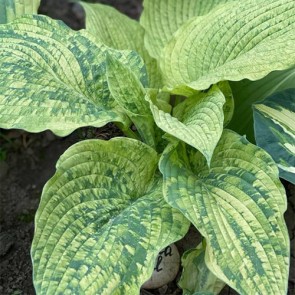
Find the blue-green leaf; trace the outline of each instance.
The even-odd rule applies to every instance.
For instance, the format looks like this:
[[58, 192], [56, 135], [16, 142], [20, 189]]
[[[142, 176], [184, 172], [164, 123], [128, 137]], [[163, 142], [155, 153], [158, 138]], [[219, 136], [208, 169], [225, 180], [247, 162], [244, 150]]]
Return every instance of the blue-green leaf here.
[[232, 82], [230, 83], [233, 93], [235, 104], [235, 111], [231, 122], [229, 128], [233, 130], [242, 135], [247, 135], [248, 140], [254, 142], [253, 115], [252, 104], [269, 96], [276, 92], [290, 88], [295, 88], [295, 68], [293, 67], [284, 71], [276, 71], [272, 72], [262, 79], [256, 81], [244, 80], [237, 82]]
[[280, 177], [285, 179], [295, 184], [295, 88], [276, 93], [253, 105], [255, 134], [256, 143], [270, 154], [278, 165], [280, 172]]

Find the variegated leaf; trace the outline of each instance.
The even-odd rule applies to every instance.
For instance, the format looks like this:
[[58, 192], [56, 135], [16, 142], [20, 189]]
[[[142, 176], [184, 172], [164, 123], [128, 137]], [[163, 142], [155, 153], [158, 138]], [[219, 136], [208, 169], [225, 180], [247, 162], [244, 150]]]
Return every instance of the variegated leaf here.
[[107, 79], [110, 91], [113, 97], [116, 101], [127, 113], [131, 119], [145, 143], [155, 148], [156, 145], [155, 140], [155, 126], [152, 114], [148, 103], [145, 99], [146, 92], [140, 79], [128, 67], [123, 65], [119, 60], [109, 55], [107, 57]]
[[181, 94], [189, 88], [198, 90], [207, 89], [211, 85], [223, 80], [238, 81], [243, 79], [256, 80], [261, 79], [272, 71], [287, 69], [295, 64], [295, 36], [294, 32], [295, 26], [295, 2], [291, 0], [276, 0], [272, 1], [266, 0], [246, 0], [244, 1], [235, 1], [221, 5], [210, 13], [204, 16], [194, 18], [186, 22], [174, 35], [172, 39], [165, 48], [161, 57], [161, 66], [167, 87], [175, 93]]
[[26, 16], [6, 25], [0, 26], [0, 128], [17, 128], [24, 129], [30, 132], [38, 132], [49, 128], [58, 135], [65, 136], [77, 128], [89, 125], [99, 127], [109, 122], [114, 121], [125, 123], [129, 122], [125, 114], [115, 101], [110, 95], [106, 78], [106, 52], [132, 69], [138, 77], [142, 76], [144, 65], [141, 59], [134, 51], [117, 51], [100, 44], [89, 34], [84, 31], [78, 32], [73, 31], [61, 23], [44, 16]]
[[222, 290], [225, 285], [225, 283], [220, 280], [210, 271], [206, 265], [205, 260], [205, 251], [206, 247], [205, 243], [201, 243], [194, 249], [189, 250], [184, 253], [181, 259], [183, 269], [181, 277], [178, 284], [183, 290], [183, 295], [199, 294], [208, 293], [213, 295], [217, 295]]
[[286, 294], [288, 285], [289, 259], [289, 236], [283, 216], [287, 206], [284, 187], [279, 180], [278, 169], [271, 157], [262, 149], [250, 143], [244, 138], [231, 131], [225, 130], [214, 152], [209, 170], [203, 157], [197, 152], [189, 147], [185, 148], [184, 144], [171, 144], [163, 154], [160, 163], [160, 169], [164, 177], [164, 194], [167, 201], [172, 207], [180, 210], [195, 226], [205, 238], [207, 243], [205, 258], [206, 265], [217, 277], [235, 289], [241, 294]]
[[149, 87], [160, 88], [162, 85], [162, 80], [160, 70], [157, 61], [149, 55], [144, 46], [144, 30], [137, 21], [133, 20], [117, 11], [116, 9], [105, 5], [80, 2], [86, 13], [86, 30], [93, 34], [101, 42], [113, 48], [123, 50], [135, 50], [141, 55], [145, 62], [147, 68], [149, 79]]
[[179, 211], [171, 208], [163, 199], [161, 181], [154, 181], [154, 173], [157, 166], [157, 154], [153, 149], [138, 141], [124, 138], [116, 138], [109, 141], [93, 140], [84, 141], [76, 144], [66, 151], [57, 164], [57, 172], [48, 182], [44, 188], [39, 208], [36, 215], [36, 226], [32, 249], [35, 288], [38, 294], [138, 294], [140, 287], [150, 276], [153, 271], [154, 263], [159, 251], [171, 243], [183, 237], [188, 229], [189, 223]]
[[295, 88], [276, 93], [253, 105], [254, 113], [254, 122], [256, 143], [270, 154], [278, 165], [280, 172], [280, 177], [285, 179], [295, 184]]
[[247, 135], [248, 140], [254, 142], [254, 130], [252, 104], [265, 98], [275, 93], [276, 92], [290, 88], [295, 88], [295, 68], [293, 67], [284, 71], [276, 71], [272, 72], [262, 79], [256, 81], [244, 80], [237, 82], [232, 82], [230, 83], [233, 93], [236, 108], [231, 122], [228, 128], [235, 131], [240, 134]]
[[223, 94], [217, 86], [213, 86], [207, 93], [198, 92], [193, 96], [187, 99], [175, 108], [173, 116], [159, 109], [155, 102], [155, 98], [151, 96], [151, 92], [147, 95], [154, 118], [155, 122], [162, 130], [175, 137], [182, 140], [200, 151], [205, 157], [208, 163], [209, 164], [215, 147], [222, 133], [224, 116], [223, 113], [223, 106], [225, 102], [225, 98]]
[[0, 0], [0, 24], [5, 24], [10, 22], [14, 20], [15, 18], [20, 17], [26, 14], [36, 14], [40, 4], [40, 0]]
[[145, 45], [151, 56], [158, 58], [160, 57], [161, 51], [181, 25], [191, 18], [197, 16], [205, 15], [206, 14], [218, 5], [234, 0], [159, 0], [144, 0], [144, 9], [141, 17], [140, 22], [146, 31], [145, 36]]

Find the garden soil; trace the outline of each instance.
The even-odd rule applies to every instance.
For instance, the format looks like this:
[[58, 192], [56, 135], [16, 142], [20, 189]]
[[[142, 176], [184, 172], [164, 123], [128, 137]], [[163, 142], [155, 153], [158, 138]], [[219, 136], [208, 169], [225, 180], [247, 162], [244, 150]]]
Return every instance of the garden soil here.
[[[37, 134], [32, 134], [15, 130], [0, 130], [0, 295], [34, 295], [35, 291], [32, 282], [32, 265], [30, 255], [30, 248], [34, 231], [34, 215], [37, 209], [44, 184], [54, 174], [56, 162], [61, 154], [70, 146], [78, 141], [88, 138], [108, 139], [121, 134], [119, 130], [110, 123], [106, 126], [98, 129], [84, 128], [77, 131], [65, 138], [58, 138], [48, 131]], [[83, 10], [78, 4], [70, 3], [65, 0], [47, 0], [41, 2], [39, 13], [48, 15], [53, 18], [62, 20], [73, 29], [77, 30], [83, 28], [85, 24]], [[295, 196], [294, 187], [289, 184], [285, 184], [287, 191], [289, 207], [285, 215], [291, 238], [292, 260], [289, 284], [289, 295], [295, 294], [295, 213]], [[142, 1], [138, 0], [129, 1], [119, 0], [103, 0], [98, 2], [115, 6], [119, 10], [133, 18], [137, 19], [142, 9]], [[188, 234], [182, 241], [177, 243], [178, 248], [181, 253], [190, 246], [194, 246], [200, 237], [192, 227]], [[182, 294], [176, 283], [179, 276], [172, 283], [159, 289], [150, 291], [142, 291], [142, 294]], [[237, 294], [227, 286], [220, 294]]]

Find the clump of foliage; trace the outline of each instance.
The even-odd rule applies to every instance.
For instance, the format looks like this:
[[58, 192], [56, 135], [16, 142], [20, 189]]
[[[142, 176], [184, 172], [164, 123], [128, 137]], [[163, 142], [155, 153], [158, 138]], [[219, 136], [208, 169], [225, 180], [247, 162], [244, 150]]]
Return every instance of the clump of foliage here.
[[[88, 126], [100, 127], [114, 121], [127, 136], [108, 140], [85, 140], [74, 145], [63, 154], [56, 165], [57, 172], [45, 185], [35, 221], [36, 226], [32, 250], [36, 294], [136, 294], [152, 273], [156, 256], [161, 249], [183, 237], [192, 223], [204, 237], [204, 243], [183, 256], [184, 270], [180, 284], [186, 294], [218, 294], [226, 283], [241, 294], [285, 294], [287, 290], [289, 263], [289, 238], [283, 215], [286, 209], [286, 195], [278, 175], [294, 183], [294, 133], [295, 94], [294, 90], [295, 42], [295, 2], [291, 0], [247, 0], [243, 1], [209, 0], [145, 0], [143, 13], [139, 23], [130, 19], [108, 6], [81, 3], [86, 11], [86, 30], [75, 32], [59, 21], [36, 15], [39, 1], [0, 0], [0, 127], [24, 129], [32, 133], [49, 129], [59, 136], [66, 136], [79, 127]], [[253, 126], [252, 103], [254, 107], [255, 133]]]

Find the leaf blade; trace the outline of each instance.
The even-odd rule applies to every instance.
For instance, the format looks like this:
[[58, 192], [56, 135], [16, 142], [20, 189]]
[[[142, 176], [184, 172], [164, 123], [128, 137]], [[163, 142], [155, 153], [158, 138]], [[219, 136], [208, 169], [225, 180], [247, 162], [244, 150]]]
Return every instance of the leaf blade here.
[[288, 89], [268, 97], [262, 101], [253, 105], [255, 138], [256, 138], [257, 145], [266, 150], [273, 158], [279, 167], [280, 173], [280, 177], [285, 179], [295, 184], [295, 127], [295, 96], [294, 89]]
[[[119, 105], [126, 111], [136, 128], [144, 142], [154, 148], [156, 147], [155, 138], [154, 121], [148, 103], [145, 99], [146, 90], [145, 90], [139, 77], [136, 77], [133, 71], [116, 59], [108, 55], [107, 58], [107, 79], [110, 91], [112, 95]], [[144, 70], [142, 76], [146, 77], [146, 73]]]
[[204, 293], [215, 294], [219, 294], [225, 285], [225, 283], [218, 279], [208, 268], [205, 263], [205, 251], [206, 247], [205, 243], [201, 243], [195, 248], [187, 251], [183, 254], [182, 258], [182, 262], [183, 272], [178, 284], [183, 290], [185, 294], [200, 294]]
[[169, 41], [180, 26], [192, 17], [204, 15], [218, 5], [228, 2], [230, 0], [211, 0], [207, 1], [197, 0], [186, 0], [182, 1], [176, 0], [163, 0], [159, 1], [155, 0], [145, 0], [143, 4], [144, 9], [140, 19], [140, 24], [144, 27], [146, 32], [145, 37], [145, 45], [151, 56], [159, 59], [162, 50]]
[[223, 113], [223, 106], [225, 102], [225, 98], [223, 94], [217, 86], [215, 86], [207, 93], [199, 93], [187, 99], [181, 104], [176, 107], [173, 116], [159, 109], [154, 102], [152, 97], [147, 97], [150, 103], [151, 110], [155, 121], [159, 128], [171, 135], [182, 140], [200, 151], [205, 157], [209, 166], [213, 151], [222, 133], [224, 116]]
[[137, 21], [133, 20], [119, 12], [115, 9], [108, 6], [95, 3], [95, 4], [80, 2], [86, 13], [86, 30], [93, 34], [96, 38], [108, 46], [121, 50], [135, 50], [141, 55], [145, 62], [149, 76], [149, 83], [150, 87], [158, 88], [162, 86], [162, 80], [161, 75], [157, 61], [150, 56], [144, 46], [144, 30]]
[[138, 292], [142, 283], [149, 278], [153, 270], [154, 262], [159, 250], [163, 245], [167, 245], [173, 240], [177, 240], [187, 231], [189, 224], [180, 213], [170, 208], [163, 199], [161, 185], [153, 184], [154, 173], [157, 163], [157, 156], [155, 151], [142, 143], [134, 140], [123, 138], [117, 138], [106, 142], [99, 140], [83, 141], [73, 146], [62, 156], [57, 165], [57, 173], [46, 185], [43, 192], [41, 203], [36, 216], [36, 231], [32, 247], [32, 253], [34, 268], [34, 283], [38, 294], [45, 294], [79, 292], [86, 294], [106, 294], [115, 293], [134, 294]]
[[254, 128], [253, 117], [252, 104], [264, 99], [269, 96], [276, 92], [295, 87], [294, 79], [295, 71], [293, 66], [292, 68], [282, 71], [276, 71], [272, 72], [262, 79], [255, 81], [244, 80], [237, 82], [232, 82], [230, 83], [235, 101], [236, 109], [233, 115], [233, 118], [229, 126], [229, 129], [233, 130], [240, 134], [246, 134], [249, 141], [254, 142]]
[[241, 3], [235, 1], [221, 6], [208, 15], [192, 19], [183, 25], [174, 36], [170, 43], [166, 46], [162, 56], [161, 67], [168, 88], [179, 92], [185, 85], [193, 89], [199, 90], [206, 89], [211, 85], [223, 80], [238, 81], [244, 79], [257, 80], [262, 78], [272, 71], [277, 70], [284, 70], [294, 65], [292, 51], [294, 40], [292, 31], [295, 26], [295, 21], [292, 17], [295, 10], [294, 1], [277, 0], [272, 2], [266, 1], [245, 1]]
[[16, 18], [26, 14], [36, 14], [40, 4], [40, 0], [1, 0], [0, 3], [0, 24], [3, 24], [8, 23], [12, 21]]
[[251, 144], [244, 138], [230, 131], [225, 131], [218, 145], [215, 150], [210, 169], [206, 168], [204, 161], [193, 151], [186, 152], [183, 147], [176, 148], [172, 146], [163, 155], [160, 162], [160, 169], [164, 177], [164, 195], [171, 206], [180, 210], [196, 227], [206, 239], [207, 245], [205, 260], [208, 267], [215, 275], [240, 293], [245, 294], [251, 292], [274, 294], [287, 291], [288, 281], [289, 255], [289, 238], [283, 215], [286, 208], [286, 198], [284, 189], [278, 178], [278, 170], [271, 157], [261, 149]]
[[43, 16], [26, 16], [7, 25], [3, 25], [0, 32], [1, 46], [0, 60], [1, 66], [0, 71], [1, 81], [0, 108], [1, 128], [20, 128], [32, 132], [38, 132], [49, 129], [61, 136], [67, 135], [79, 127], [88, 126], [100, 127], [111, 121], [127, 124], [128, 118], [110, 95], [107, 85], [105, 70], [106, 65], [105, 58], [106, 52], [133, 68], [136, 74], [140, 72], [144, 66], [135, 52], [129, 51], [117, 51], [100, 44], [90, 35], [85, 32], [74, 32], [60, 22], [55, 21]]

